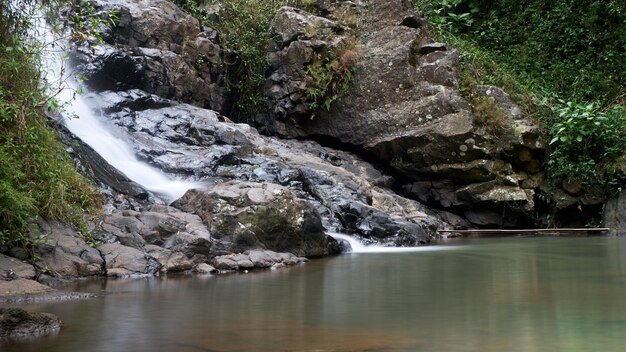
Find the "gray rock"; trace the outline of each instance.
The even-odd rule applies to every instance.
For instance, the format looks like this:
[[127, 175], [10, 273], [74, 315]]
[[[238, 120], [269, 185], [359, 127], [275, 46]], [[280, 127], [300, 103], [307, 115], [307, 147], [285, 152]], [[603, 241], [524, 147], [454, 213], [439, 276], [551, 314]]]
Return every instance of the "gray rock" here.
[[606, 202], [603, 213], [603, 226], [609, 228], [611, 234], [616, 235], [622, 235], [626, 234], [626, 192], [622, 192], [619, 196], [610, 200]]
[[261, 250], [249, 250], [242, 254], [232, 254], [215, 257], [213, 260], [213, 266], [218, 269], [228, 271], [244, 270], [258, 268], [268, 268], [275, 269], [281, 267], [303, 263], [308, 261], [308, 258], [298, 257], [290, 253], [278, 253], [273, 251]]
[[125, 246], [112, 243], [114, 244], [102, 244], [96, 248], [101, 252], [106, 264], [106, 275], [112, 277], [123, 277], [136, 276], [153, 275], [160, 270], [161, 264], [152, 256], [135, 248]]
[[249, 248], [263, 248], [280, 251], [288, 251], [310, 256], [319, 256], [328, 254], [327, 242], [318, 212], [311, 204], [298, 198], [287, 188], [276, 184], [230, 181], [206, 190], [190, 190], [172, 205], [186, 212], [194, 213], [200, 216], [213, 236], [222, 241], [231, 243], [234, 252], [241, 252]]
[[39, 232], [43, 233], [48, 238], [48, 242], [35, 249], [35, 252], [40, 259], [37, 263], [40, 267], [49, 270], [56, 276], [62, 278], [70, 278], [86, 276], [101, 275], [103, 272], [103, 266], [104, 262], [98, 251], [86, 244], [84, 240], [75, 229], [68, 225], [56, 222], [49, 222], [39, 221]]
[[36, 274], [33, 266], [27, 263], [21, 261], [15, 258], [10, 257], [0, 254], [0, 280], [5, 280], [10, 281], [18, 278], [27, 279], [34, 279]]
[[234, 78], [231, 73], [237, 71], [233, 65], [236, 61], [235, 54], [221, 47], [216, 41], [217, 35], [211, 30], [203, 30], [198, 21], [168, 1], [153, 0], [111, 1], [99, 0], [95, 2], [97, 9], [118, 11], [119, 24], [104, 34], [107, 43], [103, 45], [91, 45], [83, 43], [76, 48], [74, 58], [87, 78], [89, 87], [97, 90], [139, 88], [159, 95], [224, 112], [228, 112], [232, 107], [232, 95], [227, 86]]
[[[418, 216], [396, 211], [393, 216], [386, 212], [391, 208], [402, 208], [397, 204], [406, 202], [402, 197], [396, 197], [386, 188], [394, 184], [393, 178], [384, 175], [370, 164], [352, 154], [323, 147], [316, 143], [274, 139], [261, 136], [250, 126], [230, 122], [215, 112], [161, 99], [137, 90], [125, 92], [106, 92], [93, 97], [94, 101], [99, 103], [104, 113], [129, 132], [129, 137], [146, 159], [171, 173], [186, 175], [192, 174], [202, 180], [208, 189], [229, 180], [276, 184], [286, 187], [300, 198], [305, 199], [321, 214], [323, 227], [333, 231], [360, 231], [358, 226], [353, 226], [358, 220], [345, 222], [344, 219], [362, 215], [341, 204], [354, 204], [361, 208], [370, 207], [378, 216], [368, 218], [369, 223], [380, 221], [385, 223], [377, 233], [386, 237], [401, 227], [412, 229], [403, 232], [403, 236], [414, 236], [411, 240], [404, 243], [426, 243], [434, 236], [436, 228], [448, 226], [441, 219], [440, 214], [415, 202], [406, 203], [409, 209], [419, 209]], [[155, 220], [147, 220], [136, 214], [144, 229], [140, 234], [147, 242], [174, 250], [172, 236], [155, 227]], [[211, 255], [221, 255], [230, 252], [240, 252], [250, 247], [239, 245], [230, 238], [225, 243], [213, 244]], [[260, 205], [267, 196], [267, 191], [253, 190], [244, 196], [245, 200]], [[375, 187], [377, 194], [388, 195], [388, 201], [372, 204], [372, 191]], [[173, 224], [170, 232], [183, 225]], [[447, 219], [452, 218], [451, 214], [443, 213]], [[193, 226], [187, 221], [187, 228]], [[242, 195], [236, 191], [235, 197]]]
[[193, 269], [194, 272], [204, 274], [214, 274], [218, 272], [218, 270], [212, 266], [208, 264], [205, 263], [201, 263], [196, 265]]
[[147, 254], [155, 258], [161, 265], [160, 270], [163, 272], [182, 272], [191, 270], [194, 266], [194, 262], [181, 252], [174, 252], [167, 249], [152, 245], [147, 245], [145, 248]]
[[[505, 92], [494, 86], [477, 87], [476, 93], [484, 96], [498, 109], [502, 110], [510, 127], [495, 142], [489, 131], [478, 124], [469, 103], [460, 92], [459, 53], [444, 43], [434, 42], [411, 8], [401, 0], [371, 0], [363, 13], [359, 29], [362, 45], [351, 86], [346, 94], [333, 103], [328, 111], [316, 111], [314, 117], [305, 109], [306, 68], [312, 61], [313, 53], [325, 53], [316, 46], [330, 47], [347, 35], [340, 30], [329, 31], [317, 41], [310, 37], [312, 24], [324, 21], [316, 16], [287, 8], [282, 9], [273, 22], [278, 41], [268, 47], [268, 56], [272, 63], [264, 91], [271, 104], [268, 115], [259, 115], [259, 123], [272, 132], [293, 137], [325, 136], [356, 147], [373, 155], [405, 178], [417, 183], [426, 180], [453, 181], [440, 191], [420, 191], [420, 199], [459, 212], [468, 207], [493, 207], [503, 201], [499, 190], [485, 192], [476, 205], [468, 199], [458, 200], [454, 195], [468, 185], [506, 178], [518, 172], [538, 173], [545, 153], [539, 128], [531, 123]], [[526, 199], [526, 209], [534, 204], [532, 199]], [[518, 184], [516, 193], [524, 193]], [[485, 198], [494, 194], [493, 200]]]
[[97, 232], [102, 239], [109, 239], [108, 243], [120, 243], [124, 245], [141, 249], [147, 244], [155, 245], [174, 252], [179, 252], [192, 259], [196, 254], [209, 258], [213, 240], [209, 232], [198, 216], [182, 212], [176, 208], [160, 205], [151, 205], [144, 211], [114, 211], [103, 218], [103, 223]]

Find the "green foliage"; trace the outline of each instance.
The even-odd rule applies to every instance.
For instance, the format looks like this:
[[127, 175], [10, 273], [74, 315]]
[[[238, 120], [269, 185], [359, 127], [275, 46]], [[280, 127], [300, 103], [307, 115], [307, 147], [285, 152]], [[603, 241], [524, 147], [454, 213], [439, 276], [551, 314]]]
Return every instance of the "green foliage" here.
[[497, 57], [497, 61], [507, 64], [515, 73], [526, 75], [539, 82], [547, 89], [560, 96], [566, 96], [579, 101], [599, 101], [603, 106], [617, 102], [624, 97], [626, 82], [626, 71], [623, 66], [626, 61], [626, 2], [618, 0], [561, 0], [548, 2], [541, 0], [520, 1], [512, 0], [483, 1], [479, 0], [421, 0], [415, 5], [433, 24], [439, 32], [449, 32], [475, 44]]
[[28, 19], [34, 16], [34, 7], [29, 7], [33, 2], [25, 1], [14, 5], [0, 4], [0, 230], [0, 244], [29, 246], [37, 243], [40, 239], [30, 237], [26, 228], [28, 221], [39, 216], [49, 219], [68, 221], [81, 225], [83, 212], [96, 208], [99, 203], [99, 196], [91, 187], [86, 180], [76, 173], [72, 160], [67, 155], [54, 130], [49, 124], [43, 110], [50, 100], [40, 92], [41, 69], [39, 58], [44, 46], [31, 38], [26, 38], [29, 24]]
[[466, 12], [457, 11], [457, 8], [466, 2], [465, 0], [432, 0], [428, 1], [416, 1], [416, 7], [419, 12], [427, 15], [430, 24], [434, 26], [439, 30], [444, 30], [451, 31], [463, 27], [469, 27], [474, 23], [473, 14], [477, 12], [478, 8], [474, 1], [470, 1], [470, 11]]
[[608, 192], [614, 192], [624, 183], [626, 172], [626, 108], [617, 106], [606, 112], [600, 110], [596, 104], [579, 104], [570, 101], [566, 102], [561, 100], [559, 107], [555, 109], [558, 114], [558, 120], [551, 125], [550, 134], [552, 138], [550, 144], [554, 146], [548, 162], [548, 170], [552, 176], [561, 179], [575, 178], [588, 183], [602, 183]]
[[[265, 56], [265, 47], [270, 37], [270, 26], [273, 18], [280, 7], [290, 4], [294, 1], [284, 0], [232, 0], [228, 1], [208, 0], [176, 0], [175, 2], [183, 9], [198, 19], [204, 24], [217, 30], [224, 45], [237, 53], [239, 59], [237, 63], [231, 63], [233, 68], [237, 67], [239, 80], [234, 88], [239, 92], [238, 104], [240, 119], [252, 120], [256, 114], [265, 106], [265, 101], [262, 91], [265, 80], [265, 71], [267, 67]], [[212, 7], [218, 10], [219, 16], [211, 16], [207, 10]]]
[[358, 55], [359, 48], [354, 37], [341, 45], [327, 52], [317, 54], [314, 61], [306, 67], [305, 85], [306, 83], [305, 95], [309, 110], [314, 114], [317, 110], [321, 108], [328, 111], [332, 103], [338, 99], [342, 94], [346, 93], [349, 88]]
[[609, 193], [626, 185], [624, 154], [624, 115], [626, 100], [626, 2], [615, 0], [560, 0], [547, 2], [542, 0], [517, 1], [513, 0], [416, 0], [416, 7], [432, 24], [436, 35], [460, 50], [462, 65], [462, 85], [468, 97], [474, 84], [490, 84], [499, 86], [506, 90], [525, 112], [546, 128], [551, 148], [547, 165], [552, 184], [556, 185], [568, 178], [576, 177], [588, 184], [602, 185]]

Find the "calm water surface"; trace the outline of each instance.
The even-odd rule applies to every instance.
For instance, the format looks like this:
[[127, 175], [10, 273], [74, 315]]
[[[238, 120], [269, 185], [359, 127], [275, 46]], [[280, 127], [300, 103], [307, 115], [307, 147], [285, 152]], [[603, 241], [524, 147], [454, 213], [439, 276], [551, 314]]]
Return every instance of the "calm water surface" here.
[[448, 250], [395, 253], [352, 254], [316, 261], [291, 269], [215, 277], [190, 276], [156, 279], [94, 281], [73, 284], [69, 289], [103, 293], [100, 297], [90, 300], [25, 306], [28, 310], [52, 312], [66, 323], [59, 335], [30, 342], [0, 345], [0, 351], [44, 351], [48, 352], [97, 351], [225, 351], [603, 351], [626, 351], [626, 238], [599, 237], [595, 238], [511, 238], [455, 242]]

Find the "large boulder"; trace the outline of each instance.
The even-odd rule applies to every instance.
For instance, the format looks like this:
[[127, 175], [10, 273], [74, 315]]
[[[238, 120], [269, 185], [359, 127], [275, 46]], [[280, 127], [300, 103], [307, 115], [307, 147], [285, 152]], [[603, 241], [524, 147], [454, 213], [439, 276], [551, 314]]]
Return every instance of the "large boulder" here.
[[230, 111], [232, 107], [232, 94], [227, 87], [230, 72], [236, 71], [231, 67], [237, 60], [233, 53], [221, 47], [217, 40], [217, 33], [209, 28], [203, 28], [195, 18], [185, 13], [171, 2], [160, 0], [99, 0], [95, 2], [98, 9], [110, 11], [117, 11], [118, 23], [103, 34], [106, 43], [99, 45], [92, 45], [88, 42], [77, 42], [73, 57], [83, 73], [88, 79], [88, 86], [96, 90], [140, 88], [164, 97], [178, 100], [224, 112]]
[[64, 278], [70, 278], [101, 275], [104, 272], [103, 267], [104, 261], [99, 251], [87, 244], [79, 232], [74, 228], [69, 225], [57, 222], [52, 222], [38, 221], [38, 230], [33, 230], [36, 236], [42, 236], [48, 239], [45, 243], [40, 245], [35, 249], [35, 253], [39, 259], [36, 263], [44, 271], [52, 274], [57, 277]]
[[97, 247], [101, 253], [106, 263], [106, 275], [112, 277], [132, 277], [153, 275], [161, 269], [161, 264], [152, 256], [138, 249], [114, 243], [106, 243]]
[[[127, 210], [120, 211], [116, 210], [104, 216], [99, 227], [95, 231], [97, 238], [106, 243], [119, 244], [123, 246], [132, 247], [143, 253], [145, 257], [152, 258], [156, 260], [161, 271], [172, 272], [190, 270], [197, 263], [205, 262], [215, 255], [212, 250], [213, 240], [208, 230], [197, 215], [183, 212], [175, 208], [162, 205], [154, 204], [141, 211]], [[141, 258], [142, 266], [144, 258]]]
[[18, 278], [25, 279], [34, 279], [36, 275], [33, 265], [26, 263], [15, 258], [0, 254], [0, 280], [4, 280], [8, 281], [13, 280]]
[[[270, 105], [268, 114], [260, 116], [258, 122], [270, 132], [293, 137], [328, 137], [354, 147], [379, 159], [408, 181], [406, 190], [426, 202], [462, 213], [501, 210], [504, 204], [527, 211], [534, 208], [534, 189], [523, 187], [523, 182], [538, 173], [544, 153], [539, 128], [527, 120], [507, 94], [497, 87], [481, 86], [473, 88], [471, 100], [462, 93], [459, 52], [443, 43], [434, 42], [409, 2], [400, 0], [371, 0], [364, 9], [358, 6], [351, 7], [361, 18], [356, 29], [349, 30], [332, 21], [298, 10], [286, 7], [280, 10], [273, 21], [274, 41], [267, 47], [271, 66], [265, 90]], [[346, 31], [352, 31], [361, 43], [350, 88], [326, 110], [309, 111], [306, 107], [307, 85], [307, 68], [315, 61], [315, 56], [340, 43], [347, 37]], [[471, 105], [480, 104], [487, 117], [477, 115]], [[481, 188], [479, 193], [468, 192], [467, 187]], [[501, 220], [480, 225], [503, 225]], [[498, 118], [495, 122], [488, 119], [494, 116]], [[427, 182], [438, 182], [437, 187]]]
[[234, 252], [240, 252], [250, 248], [262, 248], [308, 256], [328, 255], [328, 241], [318, 213], [311, 204], [298, 198], [287, 188], [276, 184], [230, 181], [206, 190], [197, 189], [189, 191], [172, 205], [186, 212], [193, 212], [201, 217], [214, 237], [231, 243]]

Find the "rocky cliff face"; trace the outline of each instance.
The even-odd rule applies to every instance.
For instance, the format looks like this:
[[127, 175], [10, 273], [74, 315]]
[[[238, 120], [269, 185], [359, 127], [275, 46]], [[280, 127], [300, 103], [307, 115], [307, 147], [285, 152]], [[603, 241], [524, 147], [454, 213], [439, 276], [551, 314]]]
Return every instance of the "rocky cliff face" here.
[[[196, 181], [198, 186], [171, 204], [160, 204], [158, 194], [150, 194], [111, 167], [87, 146], [74, 140], [72, 149], [88, 175], [101, 184], [108, 198], [106, 211], [93, 222], [91, 231], [98, 245], [92, 249], [76, 231], [62, 224], [39, 223], [32, 231], [45, 234], [55, 242], [38, 248], [37, 277], [74, 277], [96, 275], [118, 276], [157, 275], [162, 272], [189, 271], [211, 272], [214, 266], [220, 269], [244, 269], [302, 263], [302, 256], [312, 257], [338, 253], [342, 248], [327, 232], [351, 233], [366, 242], [395, 246], [412, 246], [430, 243], [438, 230], [471, 226], [466, 220], [449, 212], [436, 210], [392, 191], [399, 183], [358, 156], [348, 152], [332, 149], [311, 141], [285, 140], [260, 135], [252, 126], [232, 122], [222, 113], [228, 110], [229, 97], [225, 87], [229, 51], [219, 46], [215, 34], [169, 2], [158, 0], [97, 1], [98, 8], [119, 10], [120, 23], [105, 33], [106, 43], [77, 42], [72, 56], [94, 91], [84, 97], [99, 115], [116, 125], [140, 158], [174, 176]], [[348, 40], [349, 27], [287, 7], [278, 14], [284, 17], [281, 41], [283, 49], [296, 46], [308, 53], [314, 47], [334, 47]], [[292, 29], [303, 24], [322, 29], [329, 42], [324, 43], [313, 36], [303, 44], [301, 28]], [[286, 69], [290, 66], [280, 65], [282, 54], [276, 53], [275, 69]], [[346, 10], [366, 10], [361, 4], [347, 6]], [[289, 78], [286, 84], [297, 90], [297, 80]], [[205, 66], [193, 64], [210, 57]], [[291, 115], [286, 104], [283, 110]]]
[[[541, 181], [540, 168], [544, 152], [539, 129], [526, 119], [505, 92], [495, 87], [478, 87], [473, 93], [490, 104], [492, 109], [498, 111], [506, 122], [494, 133], [479, 120], [461, 89], [459, 53], [445, 44], [433, 42], [425, 26], [425, 22], [414, 13], [410, 2], [398, 0], [374, 0], [366, 2], [337, 2], [327, 6], [319, 13], [329, 13], [328, 6], [343, 7], [360, 19], [354, 29], [343, 26], [340, 19], [334, 20], [291, 8], [282, 8], [273, 21], [274, 39], [267, 49], [271, 68], [265, 91], [269, 101], [269, 113], [258, 120], [271, 133], [300, 138], [331, 138], [371, 154], [392, 168], [404, 181], [404, 190], [421, 201], [459, 212], [476, 225], [515, 225], [517, 215], [534, 209], [535, 189]], [[350, 88], [326, 110], [310, 111], [307, 107], [307, 73], [316, 56], [338, 46], [350, 35], [358, 39], [360, 48]], [[513, 215], [508, 219], [502, 216], [504, 210]]]
[[100, 91], [139, 88], [162, 97], [185, 102], [223, 112], [229, 112], [233, 105], [233, 95], [227, 87], [233, 78], [230, 73], [235, 71], [237, 59], [234, 53], [222, 47], [218, 41], [218, 34], [210, 28], [202, 27], [196, 19], [185, 13], [170, 1], [144, 0], [139, 1], [99, 0], [94, 3], [98, 10], [116, 11], [120, 23], [104, 32], [105, 45], [90, 45], [84, 42], [78, 43], [73, 54], [73, 61], [87, 78], [89, 88]]

